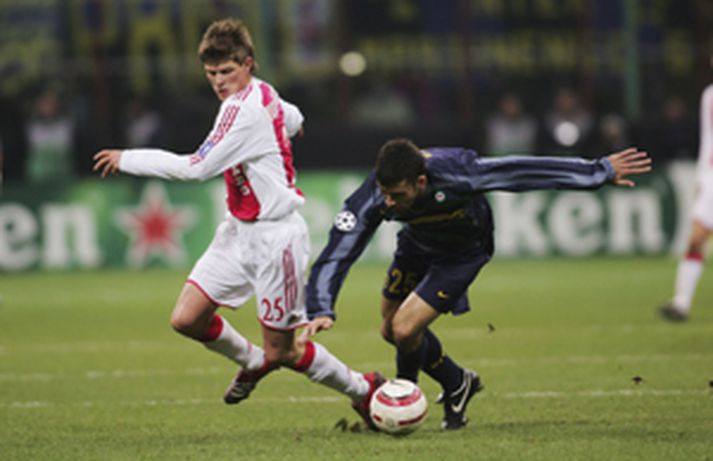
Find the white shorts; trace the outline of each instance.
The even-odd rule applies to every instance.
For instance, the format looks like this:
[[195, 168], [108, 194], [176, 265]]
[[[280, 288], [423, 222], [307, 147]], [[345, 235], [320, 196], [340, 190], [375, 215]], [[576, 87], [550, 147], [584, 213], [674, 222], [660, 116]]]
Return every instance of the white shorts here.
[[305, 275], [309, 257], [310, 246], [307, 225], [299, 213], [295, 212], [279, 221], [268, 221], [246, 222], [237, 220], [231, 217], [219, 225], [212, 242], [193, 268], [187, 281], [197, 286], [213, 303], [235, 309], [241, 307], [255, 294], [257, 301], [258, 319], [264, 326], [279, 330], [291, 330], [307, 323], [304, 289], [306, 281]]
[[708, 176], [707, 180], [700, 182], [695, 197], [692, 210], [692, 218], [708, 229], [713, 229], [713, 177]]

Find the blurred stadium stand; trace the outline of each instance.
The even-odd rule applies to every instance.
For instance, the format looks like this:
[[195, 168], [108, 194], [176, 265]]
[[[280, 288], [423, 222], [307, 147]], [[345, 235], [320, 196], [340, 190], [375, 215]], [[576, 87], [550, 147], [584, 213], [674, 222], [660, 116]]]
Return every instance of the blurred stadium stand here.
[[[423, 145], [469, 145], [483, 152], [487, 145], [485, 124], [503, 94], [517, 93], [525, 110], [536, 118], [540, 131], [538, 153], [599, 155], [606, 144], [600, 137], [599, 122], [606, 116], [618, 116], [625, 121], [628, 141], [650, 151], [656, 160], [695, 159], [697, 146], [698, 100], [702, 88], [713, 79], [705, 58], [713, 33], [713, 3], [705, 0], [500, 0], [200, 0], [40, 0], [0, 2], [0, 139], [5, 181], [25, 181], [28, 151], [26, 125], [34, 99], [49, 88], [57, 91], [77, 127], [74, 149], [77, 173], [88, 175], [91, 155], [100, 147], [128, 145], [128, 114], [138, 98], [160, 119], [160, 131], [152, 138], [161, 147], [190, 153], [208, 131], [217, 105], [204, 79], [194, 50], [204, 27], [215, 18], [230, 16], [244, 18], [254, 34], [261, 76], [274, 83], [285, 98], [299, 104], [307, 117], [305, 137], [297, 141], [297, 165], [302, 169], [369, 168], [380, 143], [393, 136], [410, 136]], [[552, 146], [543, 123], [557, 91], [570, 87], [596, 124], [590, 135]]]

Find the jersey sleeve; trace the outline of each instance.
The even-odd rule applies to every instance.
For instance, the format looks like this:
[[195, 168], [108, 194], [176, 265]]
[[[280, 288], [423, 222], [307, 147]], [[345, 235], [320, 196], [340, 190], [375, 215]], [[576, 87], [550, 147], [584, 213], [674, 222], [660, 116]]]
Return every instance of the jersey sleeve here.
[[306, 291], [307, 308], [309, 320], [322, 316], [336, 317], [334, 307], [339, 291], [350, 268], [363, 252], [383, 218], [380, 207], [383, 200], [377, 189], [373, 172], [358, 189], [346, 200], [342, 209], [338, 214], [330, 231], [328, 242], [312, 267]]
[[701, 98], [700, 109], [700, 135], [698, 157], [698, 167], [699, 179], [705, 180], [708, 174], [713, 168], [713, 85], [709, 85], [704, 91]]
[[546, 189], [597, 189], [616, 176], [613, 168], [607, 159], [589, 160], [578, 158], [515, 156], [488, 158], [473, 156], [463, 162], [462, 168], [454, 169], [449, 175], [452, 181], [463, 184], [473, 191], [481, 192], [497, 190], [513, 192]]
[[286, 129], [289, 137], [294, 137], [299, 131], [304, 121], [304, 117], [298, 107], [282, 99], [280, 100], [283, 110]]
[[183, 155], [159, 149], [129, 149], [123, 151], [119, 166], [122, 172], [140, 176], [149, 176], [165, 179], [185, 181], [205, 181], [221, 174], [227, 169], [248, 159], [252, 152], [245, 147], [251, 136], [250, 132], [258, 122], [258, 117], [250, 113], [237, 103], [226, 103], [221, 108], [213, 128], [196, 153]]

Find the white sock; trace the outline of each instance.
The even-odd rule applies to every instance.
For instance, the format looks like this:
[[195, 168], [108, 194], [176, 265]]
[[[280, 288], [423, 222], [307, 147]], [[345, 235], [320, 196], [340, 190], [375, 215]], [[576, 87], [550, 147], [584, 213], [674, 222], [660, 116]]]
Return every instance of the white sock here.
[[[247, 370], [259, 370], [265, 363], [265, 355], [263, 349], [251, 343], [241, 335], [221, 316], [215, 315], [212, 322], [211, 327], [214, 331], [212, 336], [216, 339], [204, 342], [206, 348], [224, 356], [240, 365]], [[220, 327], [219, 334], [215, 338], [215, 333]]]
[[703, 270], [703, 263], [702, 259], [697, 257], [694, 258], [686, 257], [679, 262], [677, 271], [675, 287], [675, 294], [672, 301], [674, 306], [679, 310], [684, 313], [690, 312], [692, 300], [695, 293], [698, 282]]
[[354, 401], [359, 401], [369, 392], [369, 384], [364, 377], [362, 373], [355, 372], [333, 355], [325, 348], [319, 344], [309, 341], [306, 344], [306, 348], [304, 356], [294, 368], [297, 371], [303, 372], [314, 382], [322, 384], [348, 396]]

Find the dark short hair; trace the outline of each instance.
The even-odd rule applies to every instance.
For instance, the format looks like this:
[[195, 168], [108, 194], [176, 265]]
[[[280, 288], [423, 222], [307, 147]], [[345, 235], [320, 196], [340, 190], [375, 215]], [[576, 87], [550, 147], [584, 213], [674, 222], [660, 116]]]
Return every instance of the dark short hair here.
[[389, 187], [400, 183], [405, 180], [410, 183], [414, 183], [420, 175], [425, 174], [425, 158], [421, 151], [413, 142], [408, 139], [402, 138], [396, 138], [388, 141], [381, 147], [376, 161], [375, 172], [377, 181], [383, 186]]
[[229, 18], [215, 21], [209, 25], [205, 32], [199, 45], [198, 54], [200, 60], [205, 64], [216, 64], [230, 60], [243, 64], [244, 60], [249, 56], [255, 59], [253, 42], [247, 27], [241, 20]]

